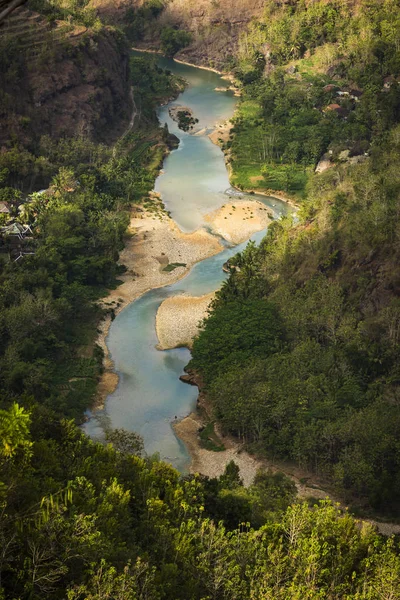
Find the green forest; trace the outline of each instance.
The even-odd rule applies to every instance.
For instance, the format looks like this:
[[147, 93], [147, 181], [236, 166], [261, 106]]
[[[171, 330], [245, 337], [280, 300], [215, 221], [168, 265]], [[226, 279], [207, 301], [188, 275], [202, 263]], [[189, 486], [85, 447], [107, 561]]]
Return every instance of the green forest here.
[[[147, 202], [164, 157], [177, 141], [156, 120], [155, 107], [179, 94], [185, 83], [158, 67], [155, 58], [131, 57], [128, 76], [140, 117], [134, 128], [112, 145], [80, 137], [13, 139], [0, 151], [0, 202], [10, 207], [10, 215], [0, 214], [1, 229], [11, 221], [24, 239], [16, 251], [7, 235], [0, 238], [0, 600], [395, 600], [400, 597], [400, 550], [398, 536], [380, 536], [373, 525], [356, 517], [376, 514], [394, 520], [400, 518], [400, 418], [398, 392], [400, 373], [400, 243], [398, 225], [400, 210], [400, 3], [396, 0], [356, 0], [265, 2], [265, 15], [242, 34], [238, 53], [226, 66], [241, 83], [242, 96], [224, 149], [235, 185], [242, 189], [279, 190], [299, 202], [296, 214], [273, 222], [259, 247], [252, 243], [229, 262], [231, 274], [218, 294], [194, 344], [190, 368], [201, 375], [207, 397], [223, 430], [237, 436], [251, 452], [299, 465], [327, 479], [348, 508], [328, 501], [299, 501], [295, 484], [282, 473], [259, 472], [251, 486], [246, 488], [233, 461], [219, 478], [180, 474], [169, 465], [145, 453], [140, 436], [120, 429], [107, 429], [105, 443], [93, 441], [78, 428], [94, 398], [103, 365], [103, 350], [95, 343], [99, 321], [114, 307], [102, 308], [100, 300], [115, 287], [124, 267], [118, 264], [133, 204]], [[104, 26], [90, 2], [32, 0], [31, 7], [52, 22], [60, 19], [98, 31]], [[118, 38], [122, 46], [138, 40], [164, 9], [166, 2], [152, 0], [127, 13]], [[168, 57], [192, 42], [190, 32], [164, 27], [161, 42]], [[21, 67], [18, 53], [1, 64], [0, 77], [13, 79]], [[333, 167], [315, 175], [315, 166], [328, 153]], [[336, 101], [343, 111], [324, 111]]]
[[[256, 452], [293, 461], [329, 478], [345, 501], [364, 509], [400, 516], [400, 416], [397, 399], [399, 364], [399, 291], [398, 246], [400, 138], [399, 119], [400, 88], [396, 80], [400, 62], [398, 39], [399, 2], [367, 2], [307, 3], [268, 9], [265, 22], [254, 26], [252, 41], [267, 40], [275, 70], [267, 79], [256, 69], [257, 51], [252, 50], [256, 62], [250, 63], [250, 50], [236, 67], [244, 84], [244, 94], [230, 137], [233, 178], [249, 187], [246, 173], [261, 173], [258, 184], [267, 189], [283, 169], [287, 175], [287, 191], [292, 192], [301, 173], [300, 207], [294, 224], [290, 217], [273, 223], [259, 248], [252, 245], [231, 261], [232, 274], [219, 293], [212, 312], [194, 346], [191, 367], [201, 372], [216, 415], [225, 428], [247, 442]], [[318, 107], [329, 102], [338, 91], [323, 92], [332, 82], [363, 91], [357, 102], [344, 95], [348, 117], [321, 112]], [[333, 166], [318, 175], [313, 173], [318, 158], [330, 150]], [[259, 156], [256, 152], [259, 136], [267, 138], [268, 157]], [[286, 62], [294, 60], [300, 77], [287, 73]]]
[[267, 4], [264, 20], [253, 24], [251, 30], [242, 36], [238, 58], [230, 66], [244, 86], [243, 101], [233, 122], [232, 137], [227, 144], [233, 171], [233, 181], [238, 187], [259, 189], [284, 190], [298, 200], [307, 197], [306, 184], [323, 153], [329, 152], [333, 161], [338, 162], [368, 155], [376, 143], [387, 143], [387, 133], [400, 119], [400, 102], [396, 78], [400, 70], [399, 40], [400, 22], [399, 6], [397, 0], [351, 2], [334, 0], [330, 2], [291, 2], [288, 6], [278, 7], [272, 2]]

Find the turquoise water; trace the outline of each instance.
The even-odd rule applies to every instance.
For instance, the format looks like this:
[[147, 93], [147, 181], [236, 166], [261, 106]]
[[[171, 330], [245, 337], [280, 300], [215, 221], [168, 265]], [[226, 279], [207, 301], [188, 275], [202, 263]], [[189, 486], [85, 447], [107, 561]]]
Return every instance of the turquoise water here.
[[[217, 290], [227, 276], [222, 270], [222, 265], [229, 257], [245, 247], [245, 243], [235, 247], [228, 247], [219, 254], [196, 264], [186, 277], [173, 285], [149, 292], [120, 312], [112, 325], [106, 342], [120, 379], [117, 390], [108, 397], [104, 412], [91, 416], [85, 426], [87, 433], [94, 437], [101, 436], [102, 430], [97, 416], [107, 415], [113, 427], [136, 431], [143, 436], [147, 454], [156, 453], [183, 472], [187, 469], [189, 457], [185, 447], [176, 437], [172, 427], [173, 420], [187, 415], [196, 407], [197, 389], [178, 380], [190, 358], [189, 350], [183, 348], [160, 352], [156, 348], [155, 318], [158, 307], [166, 297], [184, 293], [197, 296]], [[168, 122], [170, 130], [182, 140], [180, 148], [169, 155], [164, 164], [164, 173], [157, 179], [156, 188], [174, 219], [183, 231], [192, 231], [203, 224], [203, 215], [227, 202], [228, 196], [237, 193], [230, 189], [222, 151], [206, 137], [192, 136], [180, 131], [168, 115], [168, 107], [162, 107], [159, 111], [160, 122]], [[160, 58], [160, 64], [185, 77], [189, 83], [187, 90], [173, 103], [189, 106], [200, 121], [199, 127], [211, 127], [216, 121], [228, 119], [233, 113], [235, 100], [231, 95], [214, 91], [215, 87], [227, 85], [217, 74]], [[274, 198], [251, 196], [264, 202], [277, 218], [289, 210], [286, 204]], [[266, 232], [259, 232], [251, 238], [258, 243]]]
[[198, 136], [182, 132], [168, 114], [169, 106], [180, 105], [190, 107], [199, 121], [195, 128], [213, 130], [217, 122], [224, 122], [232, 116], [237, 100], [231, 92], [216, 92], [215, 87], [224, 87], [230, 84], [216, 73], [184, 65], [164, 58], [160, 60], [160, 66], [167, 68], [185, 78], [189, 85], [176, 101], [171, 102], [168, 106], [159, 108], [158, 114], [161, 124], [167, 123], [169, 130], [180, 138], [181, 142], [178, 150], [167, 158], [164, 165], [164, 172], [156, 181], [155, 190], [161, 193], [164, 202], [168, 207], [172, 217], [183, 231], [190, 232], [202, 225], [204, 215], [220, 207], [224, 202], [224, 193], [230, 186], [228, 177], [221, 151], [216, 145], [212, 144], [206, 135]]

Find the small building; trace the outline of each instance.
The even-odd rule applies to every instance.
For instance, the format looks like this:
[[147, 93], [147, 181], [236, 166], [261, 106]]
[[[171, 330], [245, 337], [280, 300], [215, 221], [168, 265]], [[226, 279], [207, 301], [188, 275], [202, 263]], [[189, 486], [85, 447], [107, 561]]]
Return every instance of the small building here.
[[22, 225], [19, 223], [12, 223], [0, 228], [0, 234], [5, 237], [7, 236], [14, 237], [18, 237], [18, 239], [22, 240], [28, 235], [34, 235], [29, 225]]
[[325, 108], [324, 112], [333, 111], [337, 110], [337, 109], [341, 108], [339, 104], [333, 103], [332, 103]]
[[385, 78], [384, 77], [383, 85], [383, 89], [387, 90], [391, 89], [392, 85], [396, 82], [395, 78], [391, 75]]
[[0, 214], [10, 214], [11, 211], [10, 208], [9, 204], [6, 202], [0, 202]]
[[361, 90], [355, 89], [351, 89], [350, 92], [350, 98], [351, 98], [357, 102], [359, 102], [361, 97], [362, 97], [363, 93]]
[[338, 90], [338, 86], [337, 86], [334, 84], [329, 84], [323, 87], [323, 91], [326, 93], [330, 93], [334, 92]]
[[340, 116], [340, 117], [345, 118], [349, 115], [349, 111], [346, 109], [340, 106], [339, 104], [334, 103], [329, 105], [324, 109], [325, 114], [327, 112], [334, 112]]

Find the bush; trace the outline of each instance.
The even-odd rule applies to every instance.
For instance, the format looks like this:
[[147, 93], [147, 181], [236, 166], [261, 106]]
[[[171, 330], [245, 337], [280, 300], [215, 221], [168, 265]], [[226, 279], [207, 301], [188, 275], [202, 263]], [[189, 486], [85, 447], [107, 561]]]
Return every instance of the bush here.
[[169, 27], [165, 27], [162, 31], [161, 36], [161, 47], [164, 54], [168, 57], [172, 57], [183, 48], [187, 46], [191, 43], [192, 37], [190, 33]]

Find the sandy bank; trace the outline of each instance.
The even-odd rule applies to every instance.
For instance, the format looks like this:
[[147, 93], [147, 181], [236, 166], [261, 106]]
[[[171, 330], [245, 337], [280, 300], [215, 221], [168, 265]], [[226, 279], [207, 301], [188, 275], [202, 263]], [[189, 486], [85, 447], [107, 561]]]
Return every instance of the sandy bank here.
[[200, 417], [197, 413], [193, 413], [173, 426], [177, 435], [186, 445], [191, 456], [190, 473], [199, 473], [211, 477], [218, 477], [223, 474], [227, 464], [233, 459], [239, 467], [241, 476], [246, 487], [251, 485], [257, 472], [262, 466], [260, 461], [251, 457], [248, 453], [239, 451], [239, 449], [224, 442], [226, 450], [219, 452], [213, 452], [202, 448], [199, 443], [198, 432], [203, 423]]
[[[192, 67], [213, 72], [217, 74], [230, 81], [234, 81], [234, 77], [231, 73], [222, 72], [214, 68], [208, 67], [203, 65], [199, 65], [182, 60], [175, 57], [174, 56], [173, 60], [178, 63]], [[162, 51], [154, 49], [142, 47], [131, 47], [131, 50], [151, 54], [155, 54], [160, 56], [165, 57]]]
[[233, 126], [232, 122], [228, 120], [221, 123], [217, 123], [214, 130], [208, 136], [212, 143], [221, 147], [223, 143], [226, 143], [230, 138], [230, 131]]
[[291, 472], [287, 472], [271, 461], [254, 457], [244, 450], [242, 445], [229, 436], [219, 436], [225, 447], [225, 451], [215, 452], [201, 448], [198, 431], [205, 423], [199, 413], [191, 413], [190, 415], [174, 425], [174, 429], [177, 435], [186, 445], [192, 458], [190, 473], [199, 473], [211, 477], [219, 477], [224, 471], [227, 464], [232, 460], [239, 466], [240, 474], [246, 487], [252, 484], [256, 475], [259, 470], [284, 471], [295, 482], [300, 498], [311, 497], [322, 499], [327, 497], [328, 493], [318, 487], [308, 487], [300, 482], [301, 473], [297, 476]]
[[198, 333], [199, 329], [198, 325], [204, 319], [207, 314], [207, 310], [215, 294], [211, 293], [200, 297], [184, 296], [182, 295], [169, 298], [162, 302], [157, 312], [156, 319], [156, 329], [159, 342], [158, 349], [163, 350], [184, 346], [191, 348], [193, 339]]
[[[187, 274], [194, 264], [222, 251], [223, 247], [217, 237], [201, 228], [192, 233], [182, 233], [173, 220], [159, 206], [158, 212], [146, 212], [140, 208], [133, 209], [125, 247], [120, 256], [119, 262], [127, 267], [127, 271], [118, 278], [123, 282], [102, 301], [102, 306], [110, 310], [110, 315], [102, 321], [99, 327], [99, 336], [97, 342], [102, 348], [105, 356], [104, 361], [105, 371], [100, 381], [96, 407], [102, 407], [107, 396], [115, 390], [118, 380], [113, 370], [113, 365], [108, 353], [106, 340], [112, 317], [119, 313], [124, 307], [149, 290], [172, 284]], [[245, 241], [255, 232], [266, 227], [269, 221], [267, 208], [261, 202], [250, 200], [237, 200], [206, 216], [206, 219], [214, 233], [235, 244]], [[189, 318], [192, 309], [187, 306], [187, 326], [191, 332], [197, 325], [196, 314]], [[181, 264], [169, 271], [164, 270], [167, 266]], [[155, 205], [160, 202], [157, 194], [153, 193]], [[173, 335], [181, 338], [177, 330]]]
[[205, 217], [205, 221], [210, 225], [212, 231], [229, 242], [236, 245], [248, 239], [253, 233], [265, 229], [271, 221], [270, 212], [262, 202], [257, 200], [242, 199], [238, 199], [223, 206]]
[[[104, 363], [105, 371], [100, 381], [95, 407], [101, 409], [107, 396], [113, 392], [118, 382], [107, 348], [106, 339], [113, 317], [131, 302], [149, 290], [172, 284], [187, 274], [194, 264], [220, 252], [223, 248], [218, 239], [203, 229], [190, 234], [182, 233], [174, 221], [163, 212], [153, 213], [143, 212], [133, 209], [125, 248], [121, 253], [119, 262], [127, 267], [127, 271], [119, 278], [123, 283], [102, 300], [103, 307], [113, 311], [100, 323], [97, 343], [101, 346], [105, 354]], [[165, 266], [180, 263], [186, 266], [179, 266], [170, 271], [165, 271]]]
[[276, 198], [281, 200], [293, 208], [298, 209], [300, 205], [298, 203], [293, 197], [289, 196], [284, 192], [265, 188], [261, 190], [256, 188], [248, 188], [250, 189], [237, 190], [247, 194], [252, 193], [271, 198]]

